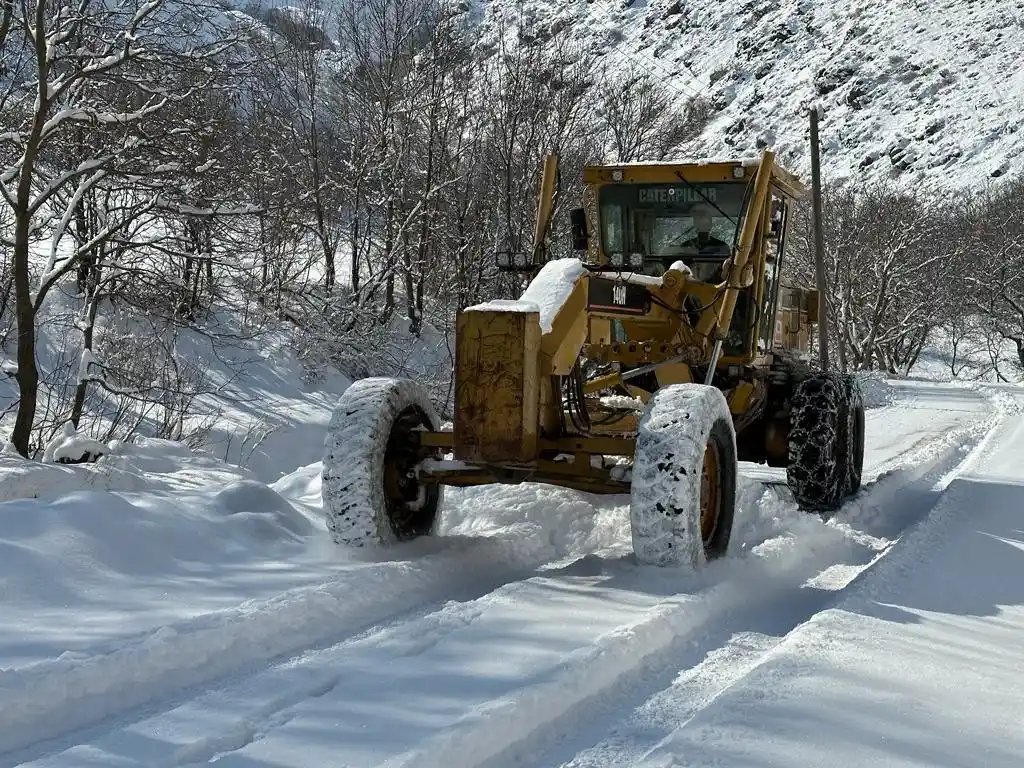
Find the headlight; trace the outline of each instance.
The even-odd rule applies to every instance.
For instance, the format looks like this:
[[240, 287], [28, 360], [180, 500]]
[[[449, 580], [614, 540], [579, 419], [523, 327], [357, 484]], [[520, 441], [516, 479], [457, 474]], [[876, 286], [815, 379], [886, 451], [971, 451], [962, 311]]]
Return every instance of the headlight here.
[[525, 252], [520, 251], [515, 253], [514, 258], [515, 267], [524, 268], [528, 265], [528, 258]]
[[639, 270], [643, 268], [644, 262], [644, 257], [642, 253], [635, 252], [630, 254], [630, 265], [631, 269], [635, 270]]
[[615, 267], [620, 268], [625, 267], [625, 254], [621, 252], [614, 252], [609, 255], [611, 264]]
[[511, 265], [511, 254], [508, 252], [498, 252], [496, 255], [496, 261], [498, 269], [508, 269]]

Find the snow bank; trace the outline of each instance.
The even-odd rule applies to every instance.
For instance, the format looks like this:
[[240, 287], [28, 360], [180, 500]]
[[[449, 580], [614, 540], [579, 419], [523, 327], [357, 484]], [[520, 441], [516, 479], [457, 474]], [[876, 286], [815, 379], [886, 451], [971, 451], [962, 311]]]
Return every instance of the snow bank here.
[[0, 456], [0, 578], [4, 588], [5, 622], [0, 623], [0, 668], [23, 666], [70, 651], [79, 651], [151, 628], [322, 578], [326, 566], [307, 563], [324, 532], [321, 518], [307, 507], [294, 505], [241, 470], [171, 441], [138, 438], [136, 444], [113, 443], [98, 463], [70, 466], [33, 462], [9, 455]]
[[240, 480], [217, 492], [213, 499], [214, 506], [226, 514], [230, 522], [245, 527], [249, 535], [270, 542], [285, 540], [289, 538], [301, 539], [312, 535], [314, 528], [308, 519], [300, 513], [280, 495], [261, 483], [250, 480]]
[[[257, 479], [270, 483], [296, 468], [321, 459], [323, 454], [323, 435], [338, 399], [351, 383], [350, 379], [333, 369], [326, 369], [312, 385], [307, 379], [307, 372], [295, 353], [293, 337], [286, 325], [279, 330], [228, 346], [213, 346], [200, 334], [190, 335], [180, 343], [181, 353], [203, 369], [218, 392], [201, 398], [199, 403], [207, 412], [218, 414], [213, 427], [203, 439], [203, 448], [225, 461], [245, 467]], [[232, 328], [232, 318], [219, 318], [228, 328]]]
[[856, 378], [860, 386], [864, 402], [865, 408], [878, 408], [886, 406], [894, 402], [896, 397], [888, 380], [876, 372], [864, 372], [856, 374]]
[[[12, 450], [0, 452], [0, 502], [18, 499], [53, 499], [76, 490], [95, 489], [122, 491], [159, 487], [180, 489], [200, 487], [204, 478], [238, 477], [241, 470], [230, 468], [206, 454], [195, 453], [181, 443], [138, 436], [130, 443], [115, 441], [105, 444], [77, 435], [69, 424], [62, 433], [47, 446], [43, 463], [25, 459]], [[82, 464], [61, 464], [56, 461], [63, 457], [79, 458], [81, 447], [103, 453], [99, 461]], [[191, 472], [198, 473], [189, 480]]]
[[[331, 368], [312, 387], [307, 381], [307, 373], [294, 351], [294, 339], [287, 325], [254, 336], [229, 312], [216, 312], [209, 320], [210, 337], [201, 330], [182, 329], [175, 342], [178, 354], [201, 373], [196, 385], [205, 391], [194, 401], [192, 418], [185, 425], [186, 432], [205, 422], [212, 426], [201, 435], [203, 446], [223, 460], [248, 467], [261, 480], [272, 481], [295, 468], [322, 459], [322, 436], [338, 397], [352, 382]], [[80, 334], [72, 330], [72, 319], [78, 312], [78, 298], [55, 291], [41, 316], [38, 356], [43, 379], [73, 358], [86, 364], [90, 356], [82, 355]], [[86, 452], [95, 454], [101, 445], [82, 434], [73, 437], [64, 427], [47, 447], [46, 460], [77, 460]], [[0, 413], [13, 405], [19, 396], [12, 376], [13, 362], [0, 351], [0, 367], [9, 375], [0, 375]], [[64, 397], [59, 387], [51, 391], [42, 387], [40, 409], [47, 408], [45, 397]], [[6, 419], [0, 427], [0, 440], [6, 440], [12, 419]], [[153, 434], [158, 425], [144, 421], [139, 432]], [[427, 328], [423, 339], [414, 343], [426, 346]], [[231, 340], [215, 337], [225, 333]]]
[[507, 545], [528, 550], [536, 546], [537, 541], [547, 542], [554, 558], [570, 558], [597, 551], [625, 554], [629, 551], [629, 518], [626, 497], [602, 497], [541, 484], [525, 484], [517, 486], [488, 485], [470, 489], [448, 488], [438, 527], [441, 537], [501, 537]]
[[46, 465], [22, 458], [13, 451], [0, 453], [0, 502], [23, 498], [52, 498], [81, 487], [88, 482], [90, 475], [87, 470], [60, 465]]
[[323, 518], [322, 499], [322, 461], [318, 461], [301, 467], [269, 485], [269, 488], [288, 500], [291, 504], [304, 510], [308, 516], [315, 518]]
[[68, 422], [63, 427], [60, 433], [46, 445], [42, 459], [43, 463], [58, 463], [71, 464], [95, 461], [110, 451], [107, 445], [85, 435], [80, 434], [72, 423]]

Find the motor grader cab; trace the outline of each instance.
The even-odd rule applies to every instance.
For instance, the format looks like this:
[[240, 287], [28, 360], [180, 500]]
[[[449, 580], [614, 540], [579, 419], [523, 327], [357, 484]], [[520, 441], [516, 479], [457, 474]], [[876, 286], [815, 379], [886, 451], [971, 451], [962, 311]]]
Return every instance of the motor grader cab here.
[[582, 206], [569, 215], [577, 258], [546, 259], [556, 171], [552, 156], [545, 161], [532, 254], [499, 254], [499, 267], [536, 273], [518, 301], [493, 301], [464, 309], [457, 318], [454, 424], [443, 430], [423, 388], [409, 380], [371, 379], [356, 382], [343, 397], [330, 425], [323, 471], [324, 502], [331, 533], [338, 543], [392, 542], [430, 533], [436, 522], [442, 486], [540, 482], [596, 493], [629, 494], [633, 547], [639, 561], [656, 564], [694, 564], [726, 553], [734, 515], [737, 461], [746, 460], [786, 468], [789, 487], [803, 508], [828, 511], [859, 487], [863, 452], [863, 405], [853, 380], [815, 371], [809, 353], [810, 326], [817, 321], [819, 295], [786, 279], [786, 238], [792, 205], [805, 190], [767, 151], [756, 161], [614, 165], [585, 168]]

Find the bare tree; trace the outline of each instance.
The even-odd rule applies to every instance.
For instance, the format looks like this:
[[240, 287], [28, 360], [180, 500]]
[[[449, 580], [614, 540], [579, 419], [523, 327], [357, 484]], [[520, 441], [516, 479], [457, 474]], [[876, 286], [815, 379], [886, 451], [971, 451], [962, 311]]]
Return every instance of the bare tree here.
[[[844, 370], [881, 368], [892, 373], [906, 373], [915, 365], [933, 329], [940, 324], [946, 295], [934, 286], [948, 284], [956, 268], [957, 242], [929, 210], [927, 202], [909, 193], [892, 190], [882, 184], [857, 190], [840, 188], [829, 192], [824, 202], [826, 260], [829, 288], [826, 303], [840, 367]], [[813, 232], [808, 205], [797, 210], [792, 243], [799, 273], [805, 283], [813, 286]]]
[[262, 82], [274, 88], [267, 102], [283, 141], [276, 148], [280, 164], [276, 173], [289, 177], [292, 194], [290, 209], [296, 214], [291, 223], [307, 234], [315, 244], [322, 258], [324, 290], [329, 294], [333, 291], [337, 278], [337, 251], [342, 232], [338, 216], [341, 188], [335, 155], [339, 148], [335, 137], [332, 103], [328, 93], [329, 70], [336, 62], [335, 46], [328, 33], [330, 17], [324, 8], [312, 0], [307, 0], [296, 8], [275, 11], [273, 17], [278, 35], [265, 41], [260, 49], [273, 68], [263, 74]]
[[971, 200], [964, 215], [966, 221], [962, 243], [965, 267], [963, 276], [970, 289], [969, 296], [970, 305], [991, 334], [1013, 345], [1018, 369], [1024, 371], [1024, 201], [1024, 180], [1016, 179], [997, 189], [984, 190]]
[[[33, 3], [0, 5], [0, 53], [5, 61], [0, 98], [0, 116], [11, 129], [0, 135], [0, 194], [11, 212], [14, 290], [18, 337], [17, 372], [20, 400], [11, 442], [20, 453], [27, 456], [37, 402], [39, 375], [35, 357], [35, 319], [51, 288], [101, 242], [109, 240], [155, 204], [154, 194], [118, 211], [89, 242], [65, 246], [65, 240], [86, 195], [118, 175], [144, 178], [154, 167], [148, 164], [149, 152], [164, 132], [154, 120], [172, 102], [186, 98], [209, 83], [211, 66], [229, 43], [203, 16], [212, 17], [204, 6], [155, 0], [141, 4], [128, 0], [80, 7], [62, 0], [37, 0]], [[33, 274], [31, 240], [45, 232], [49, 240], [41, 273]]]
[[637, 74], [616, 72], [612, 75], [606, 70], [596, 90], [597, 115], [609, 149], [609, 160], [615, 162], [631, 162], [640, 160], [661, 161], [701, 134], [710, 117], [710, 104], [701, 98], [685, 98], [672, 92], [646, 72]]

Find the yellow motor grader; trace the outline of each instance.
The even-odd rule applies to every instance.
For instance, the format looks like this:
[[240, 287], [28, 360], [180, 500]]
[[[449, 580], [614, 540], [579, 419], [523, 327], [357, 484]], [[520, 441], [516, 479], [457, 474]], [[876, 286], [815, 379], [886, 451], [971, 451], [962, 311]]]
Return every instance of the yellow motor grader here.
[[445, 485], [539, 482], [601, 494], [629, 494], [633, 549], [641, 563], [693, 566], [726, 553], [734, 517], [738, 460], [786, 468], [788, 486], [803, 509], [832, 510], [861, 485], [865, 410], [854, 379], [816, 370], [810, 355], [810, 329], [819, 316], [819, 291], [799, 288], [786, 278], [786, 239], [792, 204], [806, 192], [798, 179], [777, 164], [771, 151], [747, 161], [610, 165], [585, 168], [582, 206], [569, 214], [575, 258], [546, 259], [558, 160], [549, 155], [543, 169], [533, 252], [498, 254], [498, 268], [535, 273], [521, 299], [468, 306], [457, 318], [454, 427], [444, 431], [424, 389], [413, 380], [372, 378], [355, 382], [343, 396], [329, 427], [322, 480], [325, 510], [332, 537], [341, 544], [392, 543], [432, 533]]

